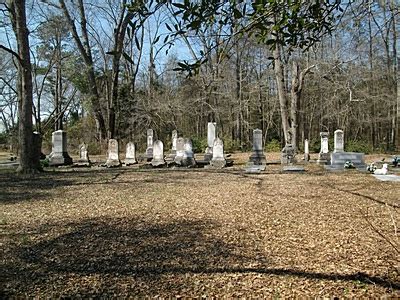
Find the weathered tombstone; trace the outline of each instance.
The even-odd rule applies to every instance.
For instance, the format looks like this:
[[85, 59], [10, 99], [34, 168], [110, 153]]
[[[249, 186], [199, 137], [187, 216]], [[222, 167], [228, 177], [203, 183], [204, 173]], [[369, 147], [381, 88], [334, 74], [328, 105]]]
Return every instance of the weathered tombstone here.
[[310, 159], [309, 148], [309, 144], [308, 139], [305, 139], [304, 144], [304, 159], [307, 163]]
[[290, 164], [296, 163], [296, 157], [295, 159], [296, 153], [294, 146], [291, 144], [286, 144], [281, 153], [281, 164], [288, 165], [292, 165]]
[[48, 157], [50, 166], [54, 166], [69, 165], [73, 163], [72, 159], [69, 155], [67, 151], [67, 136], [66, 132], [62, 130], [59, 130], [52, 133], [52, 151]]
[[263, 151], [262, 131], [263, 130], [258, 129], [254, 129], [256, 130], [253, 130], [253, 152], [249, 159], [249, 162], [251, 162], [255, 165], [265, 165], [266, 163], [266, 158]]
[[329, 149], [329, 132], [320, 132], [321, 140], [321, 147], [318, 160], [317, 159], [317, 163], [321, 164], [325, 164], [329, 162], [330, 158]]
[[192, 167], [190, 166], [195, 166], [196, 164], [194, 157], [193, 148], [191, 139], [187, 138], [185, 138], [184, 141], [184, 148], [183, 165], [185, 166]]
[[138, 163], [137, 162], [136, 157], [136, 153], [135, 144], [132, 142], [128, 142], [126, 146], [126, 154], [124, 162], [126, 166], [127, 166]]
[[207, 139], [207, 147], [206, 152], [204, 156], [204, 160], [209, 161], [212, 159], [213, 155], [213, 151], [214, 141], [216, 137], [216, 123], [212, 122], [208, 122]]
[[115, 139], [110, 139], [108, 143], [108, 157], [106, 162], [106, 166], [109, 167], [117, 167], [121, 166], [121, 163], [119, 157], [119, 148], [118, 141]]
[[334, 132], [334, 153], [340, 152], [344, 152], [344, 131], [339, 129]]
[[178, 133], [177, 130], [173, 130], [172, 133], [172, 144], [171, 153], [176, 153], [176, 145], [178, 137]]
[[150, 161], [153, 157], [153, 147], [154, 131], [152, 129], [148, 129], [147, 132], [147, 142], [146, 155], [147, 161]]
[[183, 165], [183, 162], [185, 154], [185, 139], [181, 137], [182, 138], [178, 138], [176, 144], [176, 155], [174, 159], [174, 160], [177, 165]]
[[258, 173], [261, 171], [265, 170], [266, 162], [266, 158], [263, 151], [262, 132], [263, 131], [259, 129], [255, 129], [254, 131], [253, 129], [253, 152], [250, 157], [245, 169], [247, 173]]
[[225, 167], [226, 163], [226, 161], [224, 155], [223, 141], [221, 139], [217, 138], [214, 141], [213, 147], [212, 158], [210, 162], [210, 166], [211, 166], [214, 168], [221, 168]]
[[156, 140], [153, 144], [153, 158], [151, 162], [151, 165], [155, 167], [165, 165], [164, 154], [163, 142], [159, 140]]
[[90, 162], [88, 154], [87, 146], [83, 141], [83, 143], [79, 145], [79, 159], [77, 163], [75, 164], [78, 166], [90, 166]]
[[166, 160], [166, 161], [168, 164], [174, 162], [175, 156], [176, 156], [177, 148], [177, 144], [178, 134], [177, 130], [173, 130], [172, 133], [172, 145], [170, 153], [167, 155]]

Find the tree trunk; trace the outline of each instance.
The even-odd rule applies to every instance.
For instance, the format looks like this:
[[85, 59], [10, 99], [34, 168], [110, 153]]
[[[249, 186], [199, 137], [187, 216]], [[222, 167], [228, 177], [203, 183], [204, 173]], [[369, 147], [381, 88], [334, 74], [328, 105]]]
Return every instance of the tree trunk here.
[[278, 96], [279, 101], [280, 105], [281, 120], [282, 128], [284, 136], [285, 144], [291, 144], [292, 140], [288, 116], [288, 112], [287, 93], [285, 86], [284, 70], [282, 64], [281, 47], [278, 43], [273, 52], [274, 62], [274, 71], [276, 80]]
[[31, 68], [30, 55], [30, 50], [28, 34], [29, 34], [26, 23], [25, 0], [20, 0], [16, 1], [9, 1], [9, 7], [12, 24], [16, 37], [18, 50], [18, 57], [19, 61], [18, 68], [19, 77], [18, 88], [19, 114], [19, 128], [20, 164], [17, 170], [18, 173], [30, 174], [38, 172], [40, 169], [40, 158], [36, 147], [32, 147], [34, 142], [33, 133], [32, 111], [33, 103], [33, 89]]
[[79, 7], [81, 30], [84, 39], [83, 43], [79, 36], [76, 28], [75, 23], [70, 14], [65, 4], [65, 0], [59, 0], [60, 7], [66, 19], [72, 35], [74, 39], [80, 53], [84, 61], [86, 66], [86, 70], [90, 87], [90, 100], [92, 107], [98, 130], [100, 133], [100, 138], [105, 139], [107, 133], [106, 130], [106, 124], [103, 116], [101, 111], [100, 102], [100, 97], [98, 91], [94, 69], [94, 65], [90, 47], [86, 25], [86, 19], [83, 1], [81, 0], [78, 1]]

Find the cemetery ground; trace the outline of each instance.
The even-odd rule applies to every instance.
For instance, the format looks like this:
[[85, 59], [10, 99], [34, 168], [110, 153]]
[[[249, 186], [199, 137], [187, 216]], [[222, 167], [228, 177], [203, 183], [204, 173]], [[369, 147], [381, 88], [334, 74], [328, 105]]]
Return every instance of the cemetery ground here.
[[[306, 173], [282, 174], [280, 165], [268, 165], [266, 171], [260, 175], [246, 174], [241, 169], [250, 154], [234, 154], [235, 166], [222, 170], [187, 169], [183, 170], [155, 169], [140, 169], [136, 166], [112, 169], [98, 168], [71, 169], [67, 168], [49, 169], [33, 179], [18, 177], [10, 170], [0, 170], [1, 286], [0, 296], [104, 296], [148, 295], [153, 296], [233, 296], [278, 297], [306, 295], [340, 297], [381, 296], [400, 297], [400, 262], [398, 229], [400, 222], [399, 182], [380, 182], [369, 174], [351, 170], [344, 172], [328, 172], [314, 164], [305, 165]], [[278, 159], [279, 154], [267, 153], [267, 161]], [[366, 156], [367, 163], [382, 156]]]

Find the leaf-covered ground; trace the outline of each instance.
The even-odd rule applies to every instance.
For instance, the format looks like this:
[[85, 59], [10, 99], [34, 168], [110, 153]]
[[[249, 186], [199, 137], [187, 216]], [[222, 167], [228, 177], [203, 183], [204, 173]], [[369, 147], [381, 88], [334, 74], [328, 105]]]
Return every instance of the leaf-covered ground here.
[[19, 178], [10, 172], [0, 172], [1, 296], [19, 295], [24, 296], [72, 297], [145, 295], [152, 296], [248, 296], [259, 297], [312, 296], [323, 297], [400, 296], [399, 256], [397, 227], [400, 222], [400, 183], [380, 182], [370, 175], [356, 172], [328, 173], [314, 164], [308, 164], [304, 174], [283, 174], [279, 165], [269, 165], [264, 175], [250, 175], [235, 167], [222, 171], [197, 169], [189, 170], [140, 170], [136, 167], [106, 170], [98, 168], [48, 171], [32, 179]]

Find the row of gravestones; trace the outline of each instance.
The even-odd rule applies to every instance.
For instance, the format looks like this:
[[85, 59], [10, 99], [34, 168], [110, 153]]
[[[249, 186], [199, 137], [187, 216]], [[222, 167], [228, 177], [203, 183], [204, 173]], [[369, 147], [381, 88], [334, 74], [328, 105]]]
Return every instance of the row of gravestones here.
[[[151, 165], [157, 167], [174, 162], [177, 166], [191, 167], [196, 165], [191, 139], [181, 137], [179, 139], [176, 129], [172, 133], [172, 143], [171, 152], [166, 156], [164, 156], [164, 147], [163, 142], [159, 140], [153, 141], [154, 137], [154, 133], [152, 129], [147, 130], [147, 138], [146, 159], [151, 162]], [[341, 169], [345, 163], [349, 161], [358, 169], [365, 169], [364, 153], [344, 152], [344, 134], [342, 130], [336, 130], [334, 134], [334, 151], [330, 154], [328, 143], [329, 133], [325, 132], [320, 132], [321, 140], [321, 148], [317, 163], [324, 164], [327, 169]], [[216, 136], [216, 123], [209, 121], [207, 135], [207, 146], [203, 161], [197, 162], [216, 168], [223, 168], [226, 164], [226, 160], [224, 156], [223, 141]], [[66, 133], [60, 130], [53, 133], [52, 138], [53, 147], [52, 152], [49, 156], [49, 165], [65, 165], [72, 164], [72, 158], [68, 155], [67, 150]], [[259, 172], [265, 170], [266, 162], [266, 158], [263, 150], [262, 131], [256, 128], [253, 132], [253, 146], [252, 153], [245, 169], [249, 172]], [[111, 167], [120, 166], [121, 162], [119, 158], [119, 148], [117, 140], [109, 139], [108, 152], [106, 166]], [[125, 165], [131, 165], [137, 163], [135, 145], [130, 141], [126, 147]], [[85, 166], [90, 164], [86, 145], [82, 143], [79, 150], [80, 158], [76, 164]], [[308, 140], [305, 140], [304, 150], [304, 157], [307, 162], [310, 158]], [[280, 161], [283, 163], [294, 163], [292, 155], [285, 151], [285, 157]]]

